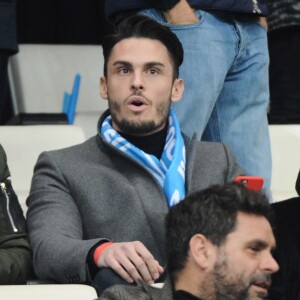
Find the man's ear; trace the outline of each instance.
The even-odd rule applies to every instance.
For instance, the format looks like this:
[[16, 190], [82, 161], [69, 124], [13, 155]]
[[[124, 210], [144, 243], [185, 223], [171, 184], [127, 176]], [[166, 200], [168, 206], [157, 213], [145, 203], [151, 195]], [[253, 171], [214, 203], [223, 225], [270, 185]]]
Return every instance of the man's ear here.
[[184, 83], [182, 79], [175, 79], [174, 83], [173, 84], [171, 96], [171, 100], [172, 102], [176, 102], [180, 100], [182, 96], [184, 89]]
[[207, 269], [211, 267], [214, 262], [214, 249], [215, 247], [204, 235], [200, 234], [195, 234], [191, 239], [189, 244], [190, 248], [190, 256], [192, 256], [197, 265], [202, 269]]
[[102, 76], [103, 77], [100, 77], [99, 87], [100, 91], [100, 94], [103, 99], [108, 99], [107, 83], [106, 77]]

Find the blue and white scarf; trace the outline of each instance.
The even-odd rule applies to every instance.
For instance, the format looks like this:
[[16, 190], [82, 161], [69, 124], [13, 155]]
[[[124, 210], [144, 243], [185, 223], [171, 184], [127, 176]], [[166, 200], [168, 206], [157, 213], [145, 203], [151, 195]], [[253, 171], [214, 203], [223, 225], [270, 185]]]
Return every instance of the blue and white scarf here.
[[111, 116], [106, 117], [100, 129], [100, 133], [104, 140], [128, 155], [137, 161], [151, 172], [161, 186], [165, 194], [169, 208], [172, 207], [185, 197], [185, 168], [186, 160], [185, 147], [177, 119], [172, 109], [171, 108], [169, 118], [169, 127], [165, 145], [160, 161], [156, 156], [148, 154], [136, 147], [118, 134], [111, 126]]

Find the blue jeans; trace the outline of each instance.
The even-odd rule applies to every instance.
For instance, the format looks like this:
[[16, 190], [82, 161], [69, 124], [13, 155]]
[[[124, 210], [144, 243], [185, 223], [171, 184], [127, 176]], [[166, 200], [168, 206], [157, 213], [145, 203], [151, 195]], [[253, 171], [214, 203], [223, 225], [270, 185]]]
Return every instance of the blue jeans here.
[[265, 180], [264, 188], [269, 190], [271, 177], [271, 155], [267, 116], [267, 110], [269, 99], [268, 68], [269, 61], [266, 30], [254, 18], [231, 13], [210, 13], [199, 10], [195, 12], [199, 19], [198, 23], [191, 25], [176, 25], [167, 23], [162, 13], [153, 9], [148, 9], [140, 13], [155, 19], [172, 30], [178, 37], [184, 47], [184, 62], [180, 69], [180, 77], [184, 79], [185, 85], [185, 91], [182, 100], [172, 105], [180, 122], [182, 131], [191, 137], [195, 131], [202, 140], [222, 142], [230, 145], [240, 166], [250, 175], [262, 176]]

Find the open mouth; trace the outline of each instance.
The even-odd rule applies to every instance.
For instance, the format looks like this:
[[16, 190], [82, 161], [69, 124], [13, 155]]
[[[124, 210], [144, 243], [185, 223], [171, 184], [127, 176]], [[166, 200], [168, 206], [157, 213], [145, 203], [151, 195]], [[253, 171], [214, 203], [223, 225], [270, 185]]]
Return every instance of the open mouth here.
[[262, 296], [262, 298], [265, 298], [268, 294], [268, 292], [270, 285], [268, 282], [264, 282], [260, 283], [257, 283], [253, 284], [253, 288], [254, 286], [259, 292], [258, 294]]
[[138, 111], [142, 110], [146, 108], [148, 104], [147, 103], [142, 97], [137, 96], [133, 96], [131, 97], [130, 97], [127, 103], [127, 104], [130, 109], [134, 111]]
[[142, 106], [144, 103], [142, 101], [138, 100], [133, 100], [131, 103], [131, 105], [138, 106]]

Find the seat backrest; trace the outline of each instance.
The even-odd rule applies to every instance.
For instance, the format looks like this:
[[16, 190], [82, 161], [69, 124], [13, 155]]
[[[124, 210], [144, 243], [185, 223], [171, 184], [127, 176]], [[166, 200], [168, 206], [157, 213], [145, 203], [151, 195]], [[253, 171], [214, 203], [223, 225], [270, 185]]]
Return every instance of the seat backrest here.
[[47, 112], [45, 113], [58, 112], [62, 112], [64, 91], [71, 92], [75, 75], [79, 72], [81, 79], [76, 112], [99, 112], [107, 109], [107, 102], [101, 99], [99, 92], [99, 79], [103, 72], [103, 62], [102, 47], [99, 45], [67, 45], [19, 44], [19, 53], [11, 57], [9, 65], [9, 72], [14, 108], [16, 114], [20, 112], [34, 113]]
[[300, 124], [295, 125], [269, 125], [273, 165], [272, 170], [272, 174], [271, 189], [274, 201], [278, 201], [298, 196], [295, 190], [295, 184], [300, 166]]
[[25, 208], [25, 202], [29, 193], [34, 166], [40, 153], [44, 151], [52, 150], [66, 147], [80, 143], [86, 139], [83, 131], [80, 127], [72, 125], [24, 125], [22, 126], [0, 126], [0, 141], [7, 155], [8, 165], [10, 170], [12, 183], [23, 209]]
[[77, 284], [47, 284], [49, 285], [41, 284], [37, 284], [35, 285], [8, 285], [0, 286], [0, 290], [1, 300], [42, 300], [40, 299], [47, 300], [86, 300], [93, 300], [97, 299], [97, 295], [96, 291], [93, 287], [85, 285]]
[[78, 72], [81, 77], [77, 102], [74, 124], [82, 127], [87, 137], [93, 136], [96, 132], [97, 122], [100, 114], [107, 109], [108, 105], [106, 100], [102, 99], [99, 93], [99, 78], [102, 76], [104, 63], [102, 52], [102, 46], [98, 45], [69, 45], [19, 44], [19, 53], [10, 58], [9, 67], [9, 79], [12, 93], [13, 105], [15, 116], [19, 113], [59, 113], [63, 111], [63, 104], [64, 92], [70, 93], [72, 90], [75, 76]]

